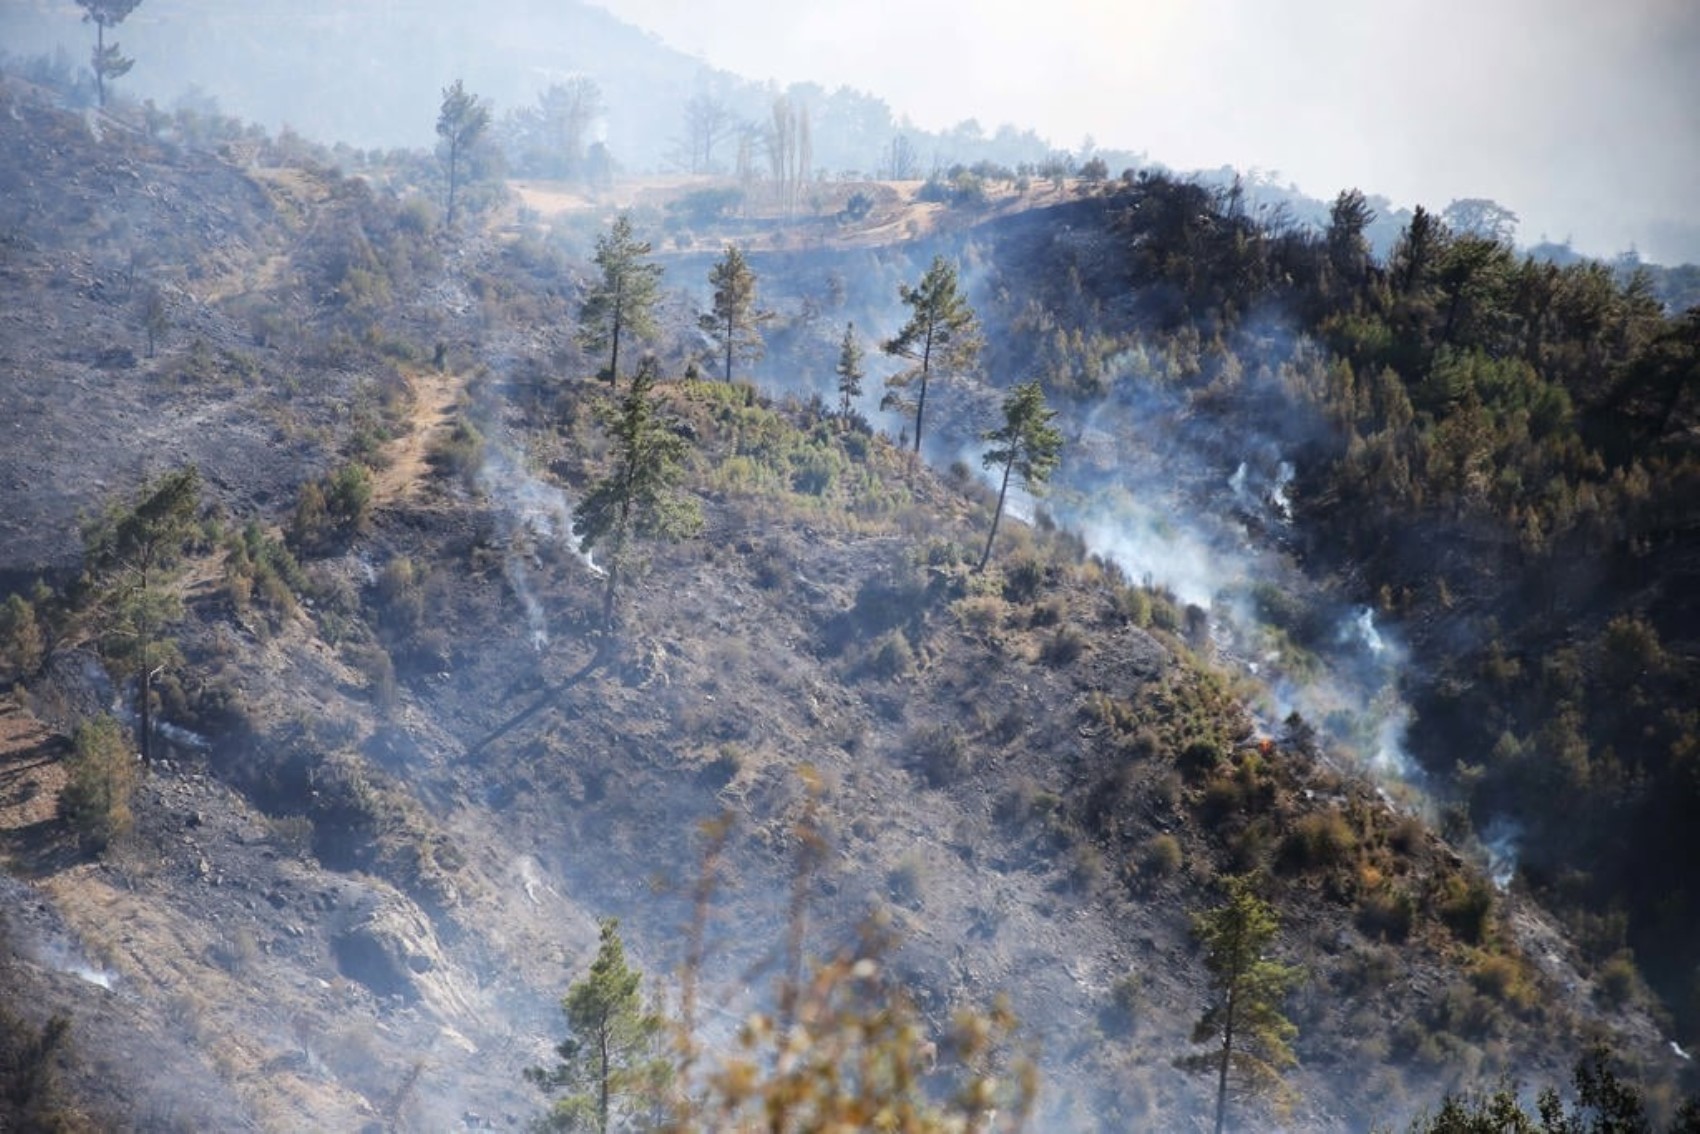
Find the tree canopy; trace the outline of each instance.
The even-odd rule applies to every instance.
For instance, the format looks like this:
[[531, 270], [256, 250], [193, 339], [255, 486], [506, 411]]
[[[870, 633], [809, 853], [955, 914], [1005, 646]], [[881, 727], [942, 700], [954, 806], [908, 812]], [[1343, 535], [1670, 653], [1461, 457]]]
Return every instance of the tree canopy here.
[[461, 80], [457, 79], [450, 87], [444, 89], [436, 131], [442, 141], [442, 151], [448, 174], [448, 187], [445, 224], [452, 226], [455, 219], [459, 173], [468, 153], [481, 137], [490, 123], [489, 107], [476, 96], [466, 91]]
[[729, 244], [722, 257], [710, 270], [709, 281], [713, 289], [710, 309], [699, 317], [699, 326], [715, 342], [724, 362], [724, 379], [731, 383], [735, 361], [758, 361], [765, 352], [759, 327], [772, 316], [757, 307], [756, 290], [757, 278], [740, 248]]
[[574, 511], [573, 531], [586, 555], [600, 549], [605, 578], [603, 623], [612, 624], [618, 586], [635, 565], [635, 541], [642, 539], [681, 539], [695, 533], [703, 521], [696, 502], [677, 491], [683, 475], [685, 441], [658, 419], [651, 396], [658, 368], [653, 358], [646, 358], [607, 424], [614, 451], [613, 466], [608, 475], [595, 483]]
[[135, 61], [122, 55], [118, 43], [106, 44], [104, 38], [105, 29], [121, 24], [139, 5], [142, 0], [77, 0], [78, 6], [84, 10], [84, 21], [95, 23], [97, 30], [97, 42], [91, 55], [91, 68], [96, 78], [98, 106], [104, 107], [106, 103], [106, 83], [128, 73]]
[[1047, 481], [1059, 462], [1063, 435], [1050, 424], [1058, 414], [1047, 407], [1040, 383], [1036, 380], [1015, 387], [1006, 398], [1003, 405], [1004, 424], [984, 434], [983, 439], [993, 446], [982, 455], [983, 466], [989, 469], [1001, 466], [1002, 472], [998, 499], [986, 545], [978, 566], [982, 571], [989, 562], [1012, 475], [1018, 475], [1024, 488], [1031, 491]]
[[915, 365], [888, 380], [889, 391], [881, 406], [905, 409], [909, 407], [903, 392], [914, 383], [918, 391], [913, 403], [914, 415], [913, 451], [919, 454], [923, 435], [925, 407], [929, 382], [934, 371], [960, 371], [972, 366], [981, 346], [975, 314], [960, 288], [956, 266], [942, 256], [936, 256], [918, 286], [899, 285], [900, 301], [911, 310], [908, 320], [896, 335], [882, 345], [885, 353], [909, 360]]
[[572, 984], [562, 1002], [569, 1034], [556, 1048], [560, 1060], [554, 1068], [528, 1068], [527, 1077], [548, 1092], [567, 1092], [554, 1105], [543, 1125], [544, 1129], [606, 1133], [625, 1118], [659, 1106], [669, 1067], [660, 1054], [665, 1019], [645, 1003], [641, 990], [643, 974], [628, 965], [616, 918], [601, 921], [599, 950], [586, 976]]
[[119, 675], [138, 677], [138, 737], [143, 759], [151, 759], [153, 679], [160, 668], [177, 657], [175, 648], [164, 636], [164, 628], [181, 616], [181, 601], [171, 584], [175, 570], [195, 529], [200, 500], [200, 476], [195, 466], [186, 466], [144, 486], [133, 506], [114, 504], [85, 528], [84, 594], [92, 610], [102, 654]]
[[616, 218], [608, 232], [597, 238], [594, 262], [601, 275], [590, 284], [581, 312], [580, 340], [587, 350], [608, 352], [609, 363], [603, 375], [610, 385], [617, 385], [621, 347], [628, 339], [644, 339], [655, 334], [654, 313], [663, 268], [647, 259], [653, 250], [650, 242], [637, 239], [629, 214], [623, 213]]
[[1249, 878], [1231, 878], [1226, 882], [1227, 898], [1221, 906], [1195, 916], [1193, 931], [1203, 948], [1214, 998], [1194, 1029], [1193, 1043], [1215, 1043], [1216, 1051], [1184, 1058], [1181, 1065], [1191, 1070], [1214, 1071], [1218, 1080], [1214, 1130], [1219, 1134], [1225, 1129], [1230, 1086], [1249, 1092], [1279, 1092], [1281, 1071], [1297, 1062], [1290, 1046], [1298, 1030], [1281, 1012], [1281, 1003], [1298, 978], [1298, 971], [1265, 956], [1279, 931], [1279, 922], [1273, 909], [1255, 893]]

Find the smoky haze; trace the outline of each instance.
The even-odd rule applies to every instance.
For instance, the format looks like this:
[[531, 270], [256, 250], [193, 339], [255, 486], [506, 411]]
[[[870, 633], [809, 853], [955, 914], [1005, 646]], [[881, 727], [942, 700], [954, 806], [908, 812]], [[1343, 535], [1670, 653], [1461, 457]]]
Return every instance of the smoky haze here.
[[[957, 158], [945, 140], [1026, 132], [1029, 150], [1097, 148], [1182, 169], [1234, 166], [1325, 200], [1345, 186], [1437, 210], [1456, 198], [1493, 198], [1521, 215], [1520, 242], [1571, 241], [1578, 252], [1607, 257], [1634, 248], [1654, 262], [1700, 261], [1700, 225], [1691, 194], [1700, 172], [1700, 7], [1680, 0], [1638, 0], [1612, 5], [1507, 0], [1491, 5], [1403, 0], [1369, 9], [1335, 0], [1175, 2], [964, 5], [946, 0], [871, 6], [832, 0], [777, 6], [758, 0], [704, 6], [661, 0], [550, 4], [529, 0], [474, 6], [426, 0], [351, 5], [312, 0], [282, 9], [175, 0], [147, 0], [114, 34], [138, 63], [117, 89], [168, 105], [194, 87], [234, 115], [361, 147], [430, 145], [438, 91], [457, 76], [503, 111], [526, 106], [550, 83], [582, 73], [606, 94], [605, 130], [612, 155], [630, 171], [663, 169], [692, 94], [723, 93], [741, 118], [760, 120], [779, 84], [795, 84], [817, 114], [816, 165], [872, 171], [895, 131], [933, 131], [921, 148], [924, 167]], [[68, 66], [85, 67], [88, 34], [69, 2], [13, 0], [0, 13], [0, 40], [14, 56], [63, 50]], [[819, 130], [828, 91], [837, 99], [838, 131]]]
[[1700, 7], [1680, 0], [1632, 0], [1619, 4], [1402, 0], [1367, 6], [1332, 0], [1097, 3], [1092, 0], [967, 4], [946, 0], [872, 6], [837, 0], [782, 6], [744, 0], [707, 7], [670, 0], [605, 0], [607, 8], [716, 64], [748, 75], [872, 88], [923, 127], [941, 129], [966, 118], [1026, 125], [1070, 148], [1089, 134], [1102, 146], [1133, 149], [1175, 168], [1261, 167], [1322, 198], [1352, 184], [1405, 205], [1443, 206], [1453, 198], [1493, 197], [1521, 214], [1523, 241], [1571, 239], [1585, 253], [1608, 256], [1636, 244], [1647, 257], [1669, 263], [1700, 259], [1700, 228], [1691, 193], [1700, 171]]

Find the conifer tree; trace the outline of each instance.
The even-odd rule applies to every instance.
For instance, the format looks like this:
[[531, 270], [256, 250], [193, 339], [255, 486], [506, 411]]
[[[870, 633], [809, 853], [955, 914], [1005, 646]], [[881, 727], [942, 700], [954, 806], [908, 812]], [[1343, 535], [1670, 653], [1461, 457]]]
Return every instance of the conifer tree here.
[[662, 267], [647, 261], [653, 245], [636, 239], [629, 214], [622, 213], [614, 222], [609, 232], [597, 239], [594, 261], [600, 271], [600, 279], [592, 284], [581, 311], [581, 342], [589, 351], [609, 351], [609, 364], [603, 375], [611, 385], [617, 385], [621, 342], [632, 337], [644, 338], [654, 334], [653, 312], [657, 300]]
[[556, 1049], [561, 1061], [553, 1068], [528, 1068], [525, 1076], [548, 1092], [566, 1091], [543, 1124], [543, 1129], [607, 1133], [619, 1117], [658, 1103], [667, 1075], [667, 1064], [660, 1056], [664, 1019], [645, 1004], [641, 991], [642, 973], [627, 964], [616, 918], [601, 921], [599, 950], [585, 978], [571, 985], [561, 1004], [570, 1032]]
[[1018, 386], [1010, 392], [1003, 405], [1004, 425], [984, 434], [983, 439], [994, 445], [982, 457], [984, 468], [1002, 467], [1001, 484], [990, 533], [977, 570], [983, 571], [990, 558], [1012, 475], [1019, 474], [1024, 488], [1032, 491], [1047, 481], [1059, 462], [1062, 435], [1051, 424], [1057, 412], [1048, 408], [1039, 382], [1035, 380]]
[[845, 334], [842, 342], [840, 356], [835, 371], [838, 376], [838, 387], [841, 398], [841, 417], [847, 425], [854, 400], [862, 395], [862, 381], [865, 375], [863, 364], [863, 349], [855, 333], [854, 323], [847, 323]]
[[1194, 1029], [1193, 1043], [1214, 1043], [1217, 1050], [1181, 1059], [1181, 1066], [1189, 1070], [1214, 1072], [1217, 1076], [1216, 1134], [1225, 1129], [1230, 1077], [1237, 1077], [1240, 1088], [1255, 1091], [1280, 1091], [1280, 1071], [1296, 1062], [1290, 1045], [1298, 1030], [1281, 1012], [1281, 1002], [1298, 978], [1298, 970], [1269, 959], [1265, 954], [1280, 928], [1276, 914], [1253, 890], [1249, 879], [1241, 877], [1226, 881], [1227, 899], [1221, 906], [1194, 917], [1193, 933], [1204, 947], [1215, 998]]
[[465, 91], [462, 81], [458, 78], [452, 86], [444, 89], [436, 130], [442, 141], [442, 149], [448, 172], [448, 191], [445, 224], [452, 227], [455, 219], [457, 191], [461, 163], [489, 125], [489, 109], [478, 97]]
[[608, 423], [614, 450], [614, 466], [608, 475], [596, 483], [574, 511], [573, 531], [586, 555], [601, 547], [605, 578], [603, 624], [612, 626], [618, 586], [635, 564], [634, 542], [639, 539], [683, 539], [701, 527], [701, 513], [694, 501], [679, 494], [676, 488], [683, 476], [684, 440], [657, 419], [651, 395], [658, 367], [653, 358], [645, 359]]
[[97, 82], [97, 102], [103, 109], [106, 101], [106, 82], [128, 73], [135, 61], [122, 55], [117, 43], [106, 45], [103, 32], [109, 27], [116, 27], [140, 4], [141, 0], [77, 0], [78, 5], [83, 9], [85, 22], [93, 22], [97, 28], [97, 42], [91, 57], [91, 66]]
[[900, 300], [912, 310], [908, 321], [896, 336], [882, 345], [885, 353], [910, 360], [915, 365], [887, 380], [890, 389], [882, 402], [882, 408], [908, 409], [909, 404], [903, 391], [918, 382], [918, 395], [913, 403], [915, 418], [913, 449], [919, 455], [923, 436], [925, 407], [930, 377], [936, 371], [962, 370], [971, 366], [978, 353], [980, 343], [975, 315], [959, 287], [957, 268], [941, 256], [937, 256], [918, 286], [900, 285]]
[[101, 653], [117, 673], [138, 678], [139, 747], [145, 761], [152, 758], [152, 685], [156, 674], [177, 656], [175, 645], [164, 637], [164, 628], [181, 615], [181, 602], [172, 586], [181, 556], [194, 533], [201, 479], [195, 466], [186, 466], [144, 487], [134, 507], [114, 506], [85, 529], [85, 588], [95, 616]]
[[724, 379], [730, 384], [735, 360], [756, 361], [763, 357], [764, 349], [759, 326], [771, 318], [771, 314], [756, 307], [756, 277], [741, 250], [736, 245], [728, 245], [723, 256], [710, 271], [709, 280], [714, 289], [711, 309], [700, 316], [699, 325], [715, 342], [724, 359]]

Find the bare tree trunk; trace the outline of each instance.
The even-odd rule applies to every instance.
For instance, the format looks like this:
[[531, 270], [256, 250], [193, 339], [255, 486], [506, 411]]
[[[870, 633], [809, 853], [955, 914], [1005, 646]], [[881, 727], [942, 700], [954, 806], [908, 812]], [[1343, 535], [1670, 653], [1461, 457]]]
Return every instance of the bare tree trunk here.
[[989, 536], [976, 572], [983, 572], [988, 564], [1004, 507], [1007, 490], [1014, 462], [1013, 451], [1006, 465], [1001, 484], [1000, 491]]

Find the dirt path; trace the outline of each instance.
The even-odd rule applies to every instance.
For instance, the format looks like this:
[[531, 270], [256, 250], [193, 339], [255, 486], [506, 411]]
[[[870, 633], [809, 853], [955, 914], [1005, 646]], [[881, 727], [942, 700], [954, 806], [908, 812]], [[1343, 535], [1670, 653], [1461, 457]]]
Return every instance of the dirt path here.
[[388, 463], [374, 476], [373, 507], [384, 507], [412, 496], [429, 472], [428, 456], [433, 442], [448, 435], [454, 424], [456, 402], [465, 386], [464, 376], [433, 369], [411, 371], [408, 377], [414, 393], [414, 401], [404, 433], [387, 444], [384, 451]]

